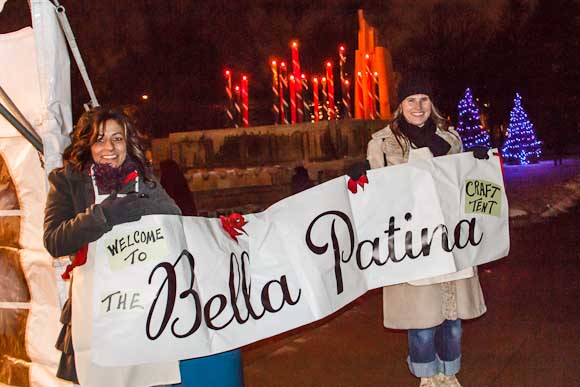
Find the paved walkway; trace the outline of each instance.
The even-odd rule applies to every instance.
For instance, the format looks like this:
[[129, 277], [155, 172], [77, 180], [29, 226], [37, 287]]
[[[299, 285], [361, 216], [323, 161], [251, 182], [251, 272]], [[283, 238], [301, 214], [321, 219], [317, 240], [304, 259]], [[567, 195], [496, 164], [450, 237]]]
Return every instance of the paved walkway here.
[[[511, 233], [512, 253], [505, 259], [480, 267], [480, 276], [489, 311], [481, 318], [464, 323], [463, 362], [459, 377], [465, 387], [539, 387], [580, 386], [580, 213], [576, 211], [572, 214], [562, 215], [546, 223], [512, 228]], [[383, 329], [381, 323], [381, 291], [373, 291], [323, 321], [244, 348], [244, 358], [246, 387], [347, 387], [418, 386], [418, 381], [408, 371], [404, 360], [407, 353], [406, 332]]]

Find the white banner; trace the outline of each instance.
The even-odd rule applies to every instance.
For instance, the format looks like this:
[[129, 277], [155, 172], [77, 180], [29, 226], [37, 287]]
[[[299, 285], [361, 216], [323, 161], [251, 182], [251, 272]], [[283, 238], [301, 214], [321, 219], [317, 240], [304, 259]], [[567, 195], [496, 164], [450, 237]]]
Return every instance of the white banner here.
[[[83, 298], [73, 296], [73, 329], [75, 344], [78, 335], [88, 333], [92, 362], [101, 366], [117, 366], [160, 362], [208, 355], [239, 347], [318, 320], [338, 310], [370, 289], [449, 273], [504, 257], [509, 251], [508, 208], [498, 156], [476, 161], [470, 153], [417, 161], [367, 172], [369, 183], [354, 194], [347, 190], [347, 177], [340, 177], [280, 201], [263, 212], [243, 216], [247, 222], [236, 242], [224, 229], [219, 219], [155, 215], [144, 217], [138, 222], [118, 226], [90, 246], [88, 264], [75, 269], [74, 291], [84, 292]], [[82, 332], [76, 319], [82, 319], [88, 331]]]

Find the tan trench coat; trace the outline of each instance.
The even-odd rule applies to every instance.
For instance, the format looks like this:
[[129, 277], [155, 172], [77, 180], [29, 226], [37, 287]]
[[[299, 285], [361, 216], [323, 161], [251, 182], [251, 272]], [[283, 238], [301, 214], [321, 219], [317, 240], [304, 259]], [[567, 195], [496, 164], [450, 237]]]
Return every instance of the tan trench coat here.
[[[419, 329], [432, 327], [440, 324], [446, 319], [470, 319], [478, 317], [485, 313], [486, 308], [476, 269], [475, 274], [472, 278], [421, 286], [415, 286], [406, 283], [383, 287], [383, 305], [384, 327], [398, 329]], [[386, 159], [387, 165], [394, 165], [407, 162], [409, 158], [409, 150], [404, 153], [391, 130], [388, 126], [373, 134], [367, 149], [367, 158], [372, 168], [378, 168], [383, 167]], [[448, 155], [463, 151], [459, 135], [451, 127], [448, 131], [437, 129], [436, 133], [451, 145]], [[410, 144], [406, 139], [408, 150]]]

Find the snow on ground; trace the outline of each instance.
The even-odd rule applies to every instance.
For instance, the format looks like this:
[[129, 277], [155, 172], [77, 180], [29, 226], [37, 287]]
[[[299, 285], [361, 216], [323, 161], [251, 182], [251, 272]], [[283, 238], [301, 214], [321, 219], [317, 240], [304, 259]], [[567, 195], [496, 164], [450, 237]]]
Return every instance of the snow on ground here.
[[539, 221], [568, 211], [580, 202], [580, 158], [566, 158], [561, 166], [554, 166], [553, 161], [543, 161], [537, 164], [526, 165], [522, 166], [504, 165], [504, 176], [510, 211], [510, 218], [519, 222]]

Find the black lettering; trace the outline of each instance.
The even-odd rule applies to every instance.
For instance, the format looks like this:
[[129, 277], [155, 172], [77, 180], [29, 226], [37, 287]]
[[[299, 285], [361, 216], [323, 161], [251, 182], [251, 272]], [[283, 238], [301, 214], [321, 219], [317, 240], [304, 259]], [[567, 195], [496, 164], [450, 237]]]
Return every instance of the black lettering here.
[[395, 232], [400, 231], [401, 228], [395, 227], [395, 217], [391, 216], [389, 220], [389, 229], [384, 232], [388, 237], [388, 252], [387, 261], [390, 260], [395, 263], [402, 261], [404, 258], [404, 256], [399, 259], [396, 257], [395, 248], [395, 241], [394, 236]]
[[129, 234], [128, 236], [127, 234], [126, 239], [127, 237], [127, 247], [130, 247], [134, 245], [135, 243], [134, 241], [133, 243], [131, 239]]
[[[230, 324], [233, 319], [233, 316], [225, 323], [221, 326], [218, 326], [213, 323], [213, 320], [219, 316], [224, 310], [227, 304], [227, 298], [222, 294], [217, 294], [210, 298], [204, 307], [204, 316], [206, 324], [209, 328], [215, 330], [219, 330], [224, 328]], [[216, 313], [212, 315], [211, 312], [211, 306], [214, 300], [218, 300], [219, 302], [218, 309]]]
[[306, 243], [309, 249], [316, 254], [319, 255], [325, 254], [328, 248], [328, 243], [321, 246], [315, 245], [311, 238], [311, 233], [314, 226], [318, 220], [328, 215], [331, 216], [336, 216], [342, 220], [348, 229], [350, 244], [350, 251], [348, 257], [344, 260], [344, 251], [340, 250], [339, 240], [336, 234], [335, 224], [336, 220], [334, 218], [331, 224], [331, 238], [334, 255], [334, 266], [335, 278], [337, 289], [337, 294], [341, 294], [344, 290], [341, 266], [341, 262], [345, 263], [349, 261], [354, 251], [354, 231], [350, 220], [348, 216], [342, 212], [338, 211], [327, 211], [317, 216], [310, 224], [307, 230], [306, 237]]
[[121, 253], [123, 251], [125, 251], [123, 250], [127, 247], [126, 244], [125, 239], [123, 238], [119, 240], [119, 245]]
[[449, 252], [453, 250], [454, 246], [449, 244], [449, 232], [447, 226], [443, 224], [438, 224], [440, 225], [436, 226], [432, 233], [431, 238], [429, 242], [429, 249], [430, 249], [433, 239], [437, 230], [441, 229], [441, 245], [444, 251]]
[[[295, 305], [299, 300], [301, 296], [301, 290], [299, 290], [296, 300], [293, 300], [290, 294], [287, 283], [286, 276], [282, 276], [280, 280], [272, 280], [266, 283], [261, 293], [261, 298], [262, 304], [266, 310], [272, 313], [276, 313], [282, 309], [287, 302], [290, 305]], [[279, 286], [282, 293], [282, 300], [278, 308], [273, 308], [270, 298], [270, 287], [275, 284]]]
[[122, 309], [126, 309], [127, 293], [123, 293], [119, 295], [118, 299], [117, 310]]
[[246, 261], [249, 262], [249, 254], [244, 251], [241, 256], [242, 274], [242, 291], [245, 303], [249, 313], [252, 317], [252, 318], [257, 320], [263, 317], [265, 313], [265, 310], [258, 314], [255, 310], [251, 302], [251, 277], [248, 282], [246, 271]]
[[113, 296], [114, 296], [121, 293], [120, 291], [116, 291], [116, 292], [110, 294], [103, 299], [102, 298], [101, 303], [107, 301], [107, 307], [106, 312], [109, 312], [111, 309], [111, 304]]
[[408, 257], [411, 259], [415, 259], [422, 255], [423, 251], [423, 245], [421, 251], [415, 255], [413, 254], [412, 247], [413, 243], [412, 235], [412, 231], [407, 231], [405, 234], [405, 253], [403, 257]]
[[[242, 317], [237, 303], [241, 288], [241, 276], [240, 265], [234, 253], [230, 254], [230, 269], [228, 285], [229, 285], [231, 303], [233, 311], [234, 317], [238, 323], [245, 323], [249, 318], [249, 313], [246, 318]], [[238, 280], [236, 284], [236, 279]]]
[[[152, 278], [156, 271], [159, 269], [165, 270], [166, 276], [162, 283], [150, 308], [147, 319], [146, 326], [146, 331], [147, 337], [151, 340], [156, 340], [164, 331], [169, 321], [175, 305], [176, 289], [176, 274], [174, 268], [174, 266], [167, 262], [161, 262], [152, 271], [149, 277], [148, 284], [151, 284]], [[156, 306], [160, 295], [166, 284], [167, 284], [167, 296], [165, 308], [163, 310], [163, 318], [157, 333], [151, 333], [151, 327], [152, 317], [155, 312]]]
[[[480, 236], [479, 240], [475, 242], [475, 230], [476, 218], [471, 218], [471, 220], [462, 219], [456, 226], [454, 230], [454, 234], [455, 244], [459, 249], [463, 249], [469, 244], [476, 246], [480, 244], [483, 238], [483, 232]], [[468, 237], [464, 244], [461, 244], [460, 235], [461, 237], [461, 226], [463, 223], [467, 223], [469, 228]]]
[[466, 185], [466, 195], [470, 197], [474, 196], [475, 194], [475, 190], [473, 189], [470, 193], [470, 186], [471, 188], [474, 184], [474, 182], [472, 181], [468, 181]]
[[127, 255], [124, 259], [124, 261], [130, 260], [130, 264], [134, 264], [136, 257], [136, 255], [139, 250], [137, 249], [135, 249]]
[[[379, 252], [379, 248], [380, 240], [377, 236], [373, 241], [367, 240], [360, 241], [357, 247], [356, 255], [356, 259], [357, 265], [360, 270], [364, 270], [371, 266], [373, 262], [380, 266], [384, 265], [388, 261], [382, 262], [380, 261]], [[362, 262], [362, 256], [361, 252], [363, 247], [366, 244], [370, 244], [372, 247], [372, 258], [365, 267]]]
[[115, 243], [111, 245], [108, 245], [107, 247], [112, 256], [115, 256], [118, 252], [118, 240], [115, 240]]
[[176, 317], [172, 324], [171, 329], [174, 336], [178, 338], [183, 338], [189, 336], [199, 329], [202, 317], [201, 302], [198, 293], [193, 288], [195, 280], [195, 262], [193, 256], [187, 250], [183, 250], [181, 254], [174, 264], [174, 268], [184, 255], [189, 263], [190, 275], [190, 281], [188, 289], [179, 294], [180, 299], [184, 299], [190, 296], [193, 298], [196, 311], [195, 314], [195, 318], [190, 330], [182, 334], [177, 333], [175, 327], [180, 317]]

